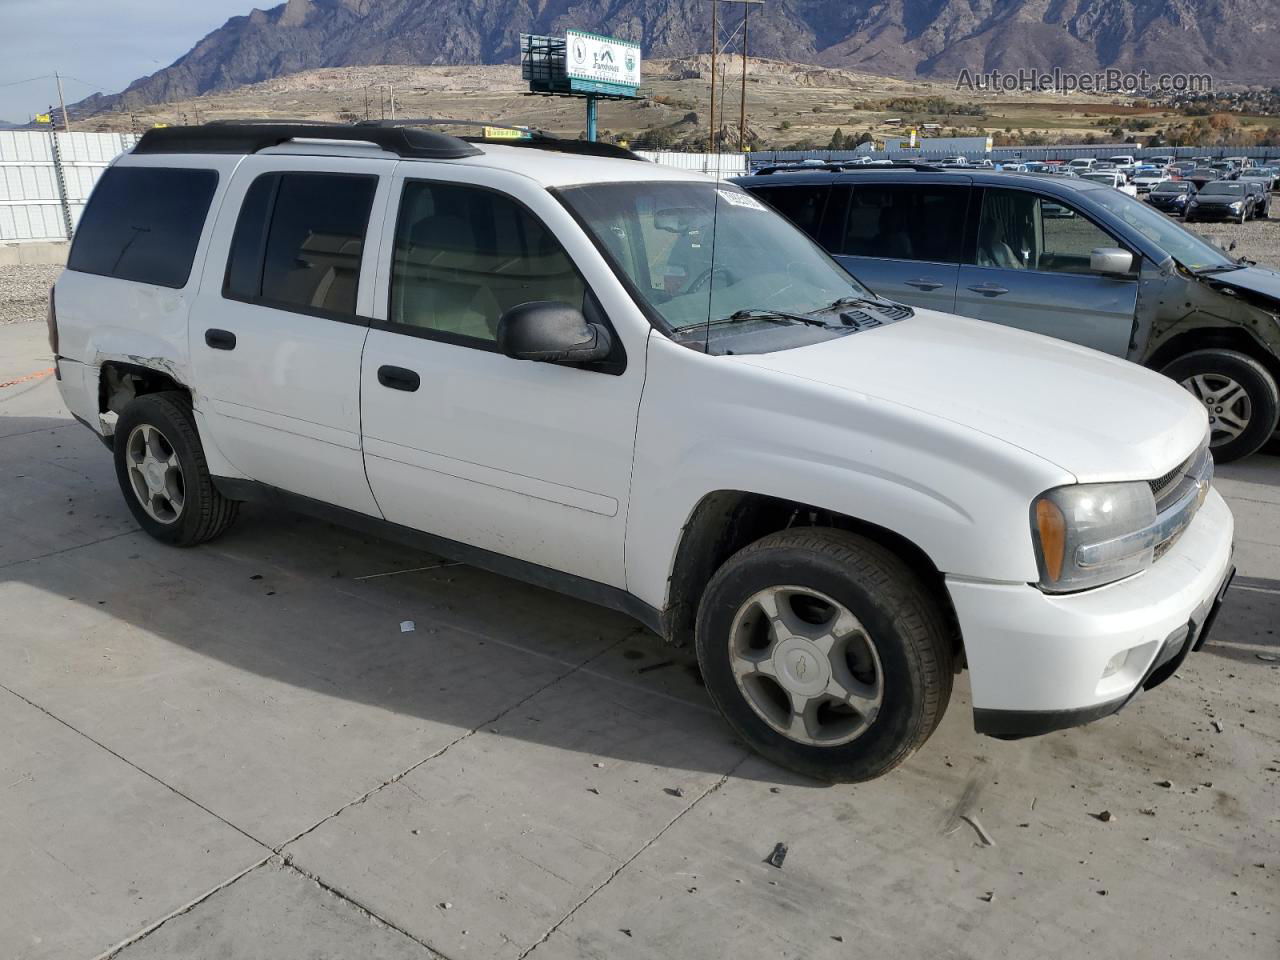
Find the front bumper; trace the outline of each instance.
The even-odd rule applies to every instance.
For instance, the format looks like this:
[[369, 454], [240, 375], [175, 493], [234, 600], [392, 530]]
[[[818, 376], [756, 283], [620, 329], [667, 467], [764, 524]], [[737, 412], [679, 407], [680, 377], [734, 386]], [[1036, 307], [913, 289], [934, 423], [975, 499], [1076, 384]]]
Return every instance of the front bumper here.
[[1071, 595], [1049, 595], [1028, 584], [989, 583], [947, 577], [947, 584], [961, 627], [970, 676], [976, 730], [996, 737], [1022, 737], [1086, 723], [1119, 710], [1142, 689], [1149, 689], [1171, 676], [1191, 651], [1202, 646], [1232, 575], [1233, 518], [1223, 498], [1212, 489], [1197, 515], [1172, 548], [1145, 572], [1121, 582]]
[[1228, 208], [1222, 207], [1206, 208], [1201, 206], [1187, 212], [1187, 218], [1192, 220], [1211, 221], [1220, 221], [1236, 219], [1241, 215], [1238, 211], [1233, 211]]

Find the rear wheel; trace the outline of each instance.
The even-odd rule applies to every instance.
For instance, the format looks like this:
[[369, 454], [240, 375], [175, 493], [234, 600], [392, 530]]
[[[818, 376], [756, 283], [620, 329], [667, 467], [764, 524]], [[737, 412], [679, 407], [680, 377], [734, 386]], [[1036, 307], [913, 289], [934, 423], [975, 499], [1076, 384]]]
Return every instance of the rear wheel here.
[[235, 519], [239, 504], [222, 496], [212, 483], [187, 396], [176, 391], [144, 395], [130, 403], [120, 416], [115, 429], [113, 448], [117, 477], [128, 506], [142, 528], [155, 539], [178, 546], [192, 546], [214, 538], [226, 530]]
[[1205, 405], [1209, 419], [1211, 448], [1216, 461], [1223, 463], [1242, 458], [1256, 452], [1270, 437], [1280, 419], [1280, 393], [1273, 377], [1260, 363], [1245, 354], [1225, 349], [1210, 349], [1192, 352], [1172, 362], [1161, 371], [1178, 382]]
[[882, 775], [906, 760], [933, 732], [945, 711], [953, 681], [950, 633], [936, 599], [898, 556], [865, 537], [834, 529], [806, 528], [772, 534], [734, 554], [715, 574], [700, 604], [696, 640], [698, 660], [710, 695], [731, 726], [751, 747], [775, 763], [817, 779], [836, 782], [866, 780]]

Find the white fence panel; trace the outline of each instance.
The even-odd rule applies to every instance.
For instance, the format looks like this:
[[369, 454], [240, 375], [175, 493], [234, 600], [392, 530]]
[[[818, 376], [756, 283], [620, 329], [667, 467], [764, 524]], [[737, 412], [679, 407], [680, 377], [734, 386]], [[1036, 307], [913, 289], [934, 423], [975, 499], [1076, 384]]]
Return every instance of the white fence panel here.
[[0, 131], [0, 242], [68, 240], [67, 223], [76, 224], [95, 181], [118, 154], [131, 148], [138, 138], [134, 134], [37, 131]]
[[747, 157], [742, 154], [732, 154], [690, 153], [670, 151], [649, 151], [641, 150], [636, 152], [646, 159], [661, 165], [683, 170], [695, 171], [723, 179], [744, 175], [747, 171]]

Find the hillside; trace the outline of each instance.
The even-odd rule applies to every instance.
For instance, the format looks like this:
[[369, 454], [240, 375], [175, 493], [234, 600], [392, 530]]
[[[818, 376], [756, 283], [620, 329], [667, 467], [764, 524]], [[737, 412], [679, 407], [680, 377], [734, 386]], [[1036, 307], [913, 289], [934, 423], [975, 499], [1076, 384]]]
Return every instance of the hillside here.
[[[1072, 72], [1145, 69], [1154, 74], [1192, 70], [1212, 74], [1217, 84], [1280, 82], [1280, 0], [793, 0], [768, 3], [757, 12], [751, 33], [753, 52], [761, 56], [905, 78], [932, 78], [953, 82], [961, 69], [973, 71], [1061, 68]], [[229, 20], [172, 65], [134, 82], [120, 94], [97, 94], [76, 105], [79, 114], [180, 100], [311, 69], [379, 64], [424, 65], [515, 63], [520, 32], [559, 34], [571, 26], [640, 41], [647, 57], [684, 56], [710, 49], [709, 14], [704, 0], [295, 0]]]

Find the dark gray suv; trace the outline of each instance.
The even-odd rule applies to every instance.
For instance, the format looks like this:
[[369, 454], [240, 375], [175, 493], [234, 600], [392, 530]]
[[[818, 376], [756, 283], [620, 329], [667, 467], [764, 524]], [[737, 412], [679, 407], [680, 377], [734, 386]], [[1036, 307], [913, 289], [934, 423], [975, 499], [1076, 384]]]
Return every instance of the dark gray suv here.
[[1116, 190], [1087, 180], [1014, 173], [920, 168], [832, 169], [747, 176], [735, 181], [788, 216], [862, 282], [881, 295], [910, 304], [982, 319], [1072, 341], [1160, 370], [1181, 383], [1205, 404], [1210, 418], [1215, 458], [1222, 462], [1247, 456], [1268, 441], [1280, 420], [1280, 273], [1233, 257], [1144, 204]]

